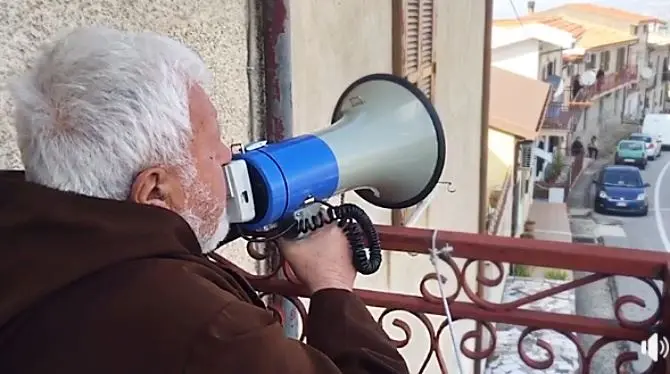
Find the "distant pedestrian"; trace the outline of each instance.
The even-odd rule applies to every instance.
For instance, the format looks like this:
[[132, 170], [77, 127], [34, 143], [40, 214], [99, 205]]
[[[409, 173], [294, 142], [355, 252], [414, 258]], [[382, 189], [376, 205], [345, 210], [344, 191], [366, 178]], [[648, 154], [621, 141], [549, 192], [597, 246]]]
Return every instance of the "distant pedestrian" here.
[[593, 136], [588, 146], [588, 150], [589, 158], [596, 159], [597, 159], [598, 153], [597, 140], [596, 136]]
[[580, 137], [578, 135], [571, 145], [571, 152], [572, 156], [576, 156], [583, 155], [584, 151], [584, 147]]

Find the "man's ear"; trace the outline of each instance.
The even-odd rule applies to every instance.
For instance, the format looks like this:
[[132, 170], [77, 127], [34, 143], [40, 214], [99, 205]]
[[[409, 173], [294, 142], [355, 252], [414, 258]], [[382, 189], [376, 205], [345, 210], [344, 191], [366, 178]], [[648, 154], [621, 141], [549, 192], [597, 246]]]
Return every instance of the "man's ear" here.
[[178, 195], [180, 195], [178, 179], [170, 173], [165, 168], [157, 167], [153, 167], [144, 170], [138, 174], [133, 183], [129, 198], [132, 201], [137, 203], [157, 206], [168, 209], [177, 210], [182, 203]]

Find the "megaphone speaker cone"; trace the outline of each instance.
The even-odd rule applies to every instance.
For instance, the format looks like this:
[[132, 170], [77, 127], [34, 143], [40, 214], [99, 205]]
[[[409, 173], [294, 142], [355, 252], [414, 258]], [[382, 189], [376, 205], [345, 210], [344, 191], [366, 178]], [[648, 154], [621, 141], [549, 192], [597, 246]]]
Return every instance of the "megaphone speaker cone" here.
[[376, 206], [391, 209], [407, 208], [420, 202], [432, 192], [441, 177], [446, 161], [447, 145], [443, 128], [435, 109], [423, 92], [403, 78], [388, 74], [373, 74], [361, 78], [350, 85], [341, 96], [337, 103], [332, 118], [332, 126], [314, 134], [326, 143], [337, 160], [339, 174], [338, 193], [354, 189], [364, 200]]

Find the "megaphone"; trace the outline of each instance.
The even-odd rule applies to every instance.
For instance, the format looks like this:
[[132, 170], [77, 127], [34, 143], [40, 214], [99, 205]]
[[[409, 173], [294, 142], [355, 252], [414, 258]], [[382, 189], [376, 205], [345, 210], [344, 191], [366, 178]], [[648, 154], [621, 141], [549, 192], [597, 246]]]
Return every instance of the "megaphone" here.
[[[233, 161], [225, 167], [229, 193], [227, 208], [229, 219], [244, 237], [262, 237], [268, 239], [277, 235], [305, 235], [332, 221], [337, 221], [344, 227], [355, 255], [359, 272], [368, 274], [377, 270], [381, 262], [378, 239], [371, 222], [363, 210], [352, 204], [333, 207], [325, 202], [328, 198], [353, 190], [364, 200], [376, 206], [391, 209], [402, 209], [415, 205], [430, 194], [440, 179], [446, 160], [446, 141], [442, 125], [432, 104], [419, 89], [403, 78], [387, 74], [372, 74], [358, 79], [347, 88], [337, 102], [330, 126], [315, 133], [302, 135], [275, 143], [257, 142], [234, 150]], [[361, 265], [366, 255], [362, 248], [366, 241], [369, 247], [368, 266]]]

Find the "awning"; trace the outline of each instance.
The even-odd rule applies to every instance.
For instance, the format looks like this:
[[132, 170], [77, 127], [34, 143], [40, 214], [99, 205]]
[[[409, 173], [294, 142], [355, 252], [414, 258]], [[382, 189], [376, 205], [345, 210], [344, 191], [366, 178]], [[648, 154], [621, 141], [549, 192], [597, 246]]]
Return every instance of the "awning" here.
[[533, 140], [537, 135], [543, 121], [550, 97], [550, 84], [541, 81], [528, 78], [493, 66], [491, 70], [489, 120], [489, 127], [528, 140]]

